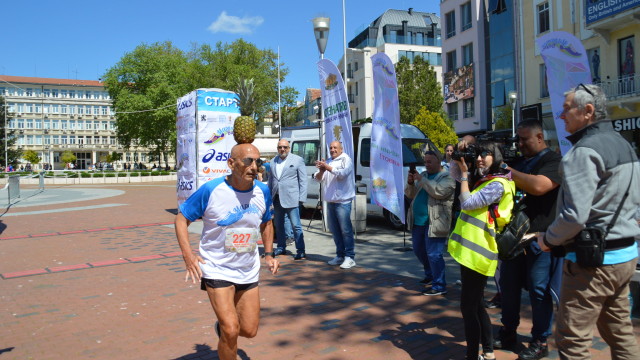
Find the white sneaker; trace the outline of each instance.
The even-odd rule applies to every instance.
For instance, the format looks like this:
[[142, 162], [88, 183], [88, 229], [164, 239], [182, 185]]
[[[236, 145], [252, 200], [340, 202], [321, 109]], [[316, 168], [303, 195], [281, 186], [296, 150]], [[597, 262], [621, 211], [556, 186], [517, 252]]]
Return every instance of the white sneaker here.
[[353, 267], [356, 266], [356, 262], [350, 257], [345, 257], [344, 261], [340, 266], [340, 268], [344, 269], [348, 269]]
[[331, 260], [327, 262], [330, 265], [339, 265], [343, 263], [345, 259], [342, 257], [337, 257], [337, 256]]

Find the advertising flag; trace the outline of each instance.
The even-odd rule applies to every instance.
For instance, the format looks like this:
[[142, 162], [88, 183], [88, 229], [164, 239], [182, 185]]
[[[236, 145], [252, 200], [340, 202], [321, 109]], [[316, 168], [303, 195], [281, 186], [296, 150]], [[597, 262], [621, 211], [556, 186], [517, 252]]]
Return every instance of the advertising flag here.
[[566, 138], [569, 134], [565, 129], [564, 122], [560, 117], [563, 110], [564, 96], [564, 92], [576, 87], [580, 84], [591, 84], [592, 80], [588, 59], [583, 45], [576, 37], [566, 32], [556, 31], [539, 37], [536, 41], [542, 57], [545, 63], [547, 81], [553, 117], [561, 152], [563, 155], [571, 148], [571, 144]]
[[342, 78], [338, 69], [330, 60], [323, 59], [318, 62], [318, 67], [320, 79], [322, 100], [322, 105], [324, 113], [325, 133], [325, 138], [328, 154], [328, 148], [331, 142], [338, 141], [342, 143], [343, 151], [355, 162], [353, 149], [352, 126], [348, 99]]
[[373, 69], [374, 97], [374, 107], [372, 124], [370, 168], [372, 181], [371, 188], [371, 196], [372, 202], [387, 209], [394, 214], [405, 224], [404, 197], [403, 184], [404, 186], [402, 147], [397, 83], [394, 65], [388, 56], [384, 53], [378, 53], [371, 57]]

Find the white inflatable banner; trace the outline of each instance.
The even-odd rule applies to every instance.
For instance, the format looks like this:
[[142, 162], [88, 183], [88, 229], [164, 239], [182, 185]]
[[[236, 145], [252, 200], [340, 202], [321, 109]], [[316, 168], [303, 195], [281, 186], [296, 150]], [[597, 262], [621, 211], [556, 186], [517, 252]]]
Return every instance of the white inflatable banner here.
[[564, 92], [576, 87], [580, 84], [591, 84], [592, 80], [588, 59], [583, 45], [576, 37], [566, 32], [556, 31], [539, 37], [536, 42], [545, 63], [547, 81], [553, 117], [561, 152], [563, 155], [571, 148], [571, 144], [566, 138], [569, 134], [565, 129], [564, 122], [560, 117], [563, 110], [564, 96]]
[[373, 69], [374, 97], [374, 105], [371, 140], [371, 199], [376, 204], [385, 208], [394, 214], [405, 224], [404, 188], [402, 146], [397, 84], [395, 69], [393, 63], [385, 53], [378, 53], [371, 57]]

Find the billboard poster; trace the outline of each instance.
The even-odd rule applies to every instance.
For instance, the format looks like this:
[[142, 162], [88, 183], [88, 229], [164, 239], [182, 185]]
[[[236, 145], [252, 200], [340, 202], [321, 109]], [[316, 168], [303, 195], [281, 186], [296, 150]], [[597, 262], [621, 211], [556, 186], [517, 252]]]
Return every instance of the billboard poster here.
[[197, 104], [197, 137], [198, 187], [212, 179], [230, 174], [227, 164], [231, 149], [236, 143], [233, 137], [233, 122], [240, 114], [237, 104], [237, 95], [232, 92], [215, 89], [198, 89]]
[[560, 149], [563, 156], [571, 147], [571, 143], [565, 138], [569, 135], [565, 128], [564, 121], [559, 117], [563, 111], [564, 93], [568, 90], [574, 88], [580, 84], [592, 84], [591, 73], [587, 56], [583, 44], [574, 36], [566, 32], [556, 31], [539, 37], [536, 41], [545, 64], [552, 112]]
[[177, 128], [178, 132], [177, 146], [178, 152], [178, 203], [183, 202], [202, 185], [211, 180], [230, 173], [227, 163], [231, 149], [236, 143], [233, 137], [233, 123], [240, 114], [237, 104], [237, 96], [234, 92], [218, 89], [198, 89], [186, 95], [178, 100]]
[[587, 26], [600, 20], [607, 18], [636, 7], [640, 6], [640, 0], [585, 0], [585, 21]]
[[176, 149], [177, 161], [177, 195], [178, 205], [182, 204], [196, 189], [195, 179], [196, 167], [195, 138], [196, 124], [195, 120], [196, 112], [195, 100], [196, 96], [196, 92], [194, 91], [178, 99], [177, 104], [177, 117], [176, 121], [177, 135], [177, 145]]
[[372, 123], [371, 146], [371, 164], [370, 168], [372, 183], [371, 196], [372, 202], [389, 210], [405, 223], [404, 188], [402, 146], [397, 83], [395, 69], [391, 59], [384, 53], [378, 53], [371, 57], [373, 69], [374, 97], [374, 107]]
[[466, 65], [444, 74], [444, 80], [443, 84], [445, 103], [452, 103], [461, 100], [474, 97], [474, 68], [473, 64]]

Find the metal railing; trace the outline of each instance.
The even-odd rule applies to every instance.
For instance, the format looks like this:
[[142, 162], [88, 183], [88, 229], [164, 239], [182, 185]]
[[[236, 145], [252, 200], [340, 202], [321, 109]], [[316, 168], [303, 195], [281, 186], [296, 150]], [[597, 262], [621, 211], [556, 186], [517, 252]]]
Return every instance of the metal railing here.
[[640, 95], [640, 76], [634, 75], [630, 75], [626, 76], [621, 76], [616, 79], [610, 80], [602, 80], [595, 83], [600, 86], [609, 100], [612, 100], [620, 97], [631, 96], [636, 96]]

